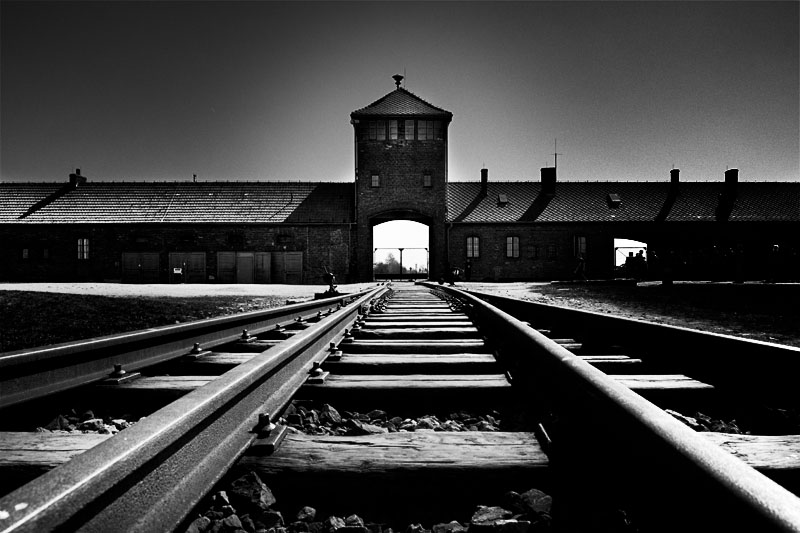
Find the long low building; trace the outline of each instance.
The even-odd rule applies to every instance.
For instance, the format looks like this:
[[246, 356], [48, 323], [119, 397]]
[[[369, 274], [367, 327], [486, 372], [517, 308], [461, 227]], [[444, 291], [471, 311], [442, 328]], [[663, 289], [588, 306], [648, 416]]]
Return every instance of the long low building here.
[[88, 281], [223, 283], [321, 283], [326, 270], [335, 273], [339, 281], [367, 281], [373, 278], [373, 227], [389, 220], [414, 220], [429, 227], [429, 271], [432, 279], [443, 279], [456, 267], [472, 280], [545, 280], [616, 277], [614, 239], [628, 239], [646, 243], [650, 277], [681, 279], [800, 279], [800, 176], [786, 182], [740, 181], [738, 170], [730, 169], [717, 181], [681, 182], [677, 168], [662, 182], [558, 182], [555, 168], [543, 168], [538, 181], [493, 181], [483, 168], [478, 181], [450, 181], [447, 172], [447, 137], [452, 114], [405, 90], [396, 76], [396, 90], [350, 115], [355, 145], [355, 181], [350, 183], [290, 182], [105, 182], [87, 179], [77, 170], [66, 183], [0, 182], [0, 281]]

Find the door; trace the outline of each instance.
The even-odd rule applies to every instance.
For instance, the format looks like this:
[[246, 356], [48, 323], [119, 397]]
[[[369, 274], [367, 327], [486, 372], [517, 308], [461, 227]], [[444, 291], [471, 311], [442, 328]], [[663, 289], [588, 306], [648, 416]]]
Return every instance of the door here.
[[175, 283], [204, 283], [206, 280], [206, 261], [204, 252], [174, 252], [169, 254], [169, 270], [170, 282]]
[[259, 252], [255, 254], [255, 283], [271, 283], [271, 252]]
[[235, 252], [217, 252], [217, 281], [220, 283], [231, 284], [236, 282], [236, 256]]
[[286, 252], [285, 263], [285, 283], [290, 284], [302, 284], [303, 255], [302, 252]]
[[254, 281], [254, 254], [251, 252], [240, 252], [236, 254], [236, 283], [241, 283], [252, 284]]
[[160, 257], [158, 252], [135, 252], [131, 253], [122, 253], [122, 278], [123, 282], [132, 283], [157, 283], [159, 280]]

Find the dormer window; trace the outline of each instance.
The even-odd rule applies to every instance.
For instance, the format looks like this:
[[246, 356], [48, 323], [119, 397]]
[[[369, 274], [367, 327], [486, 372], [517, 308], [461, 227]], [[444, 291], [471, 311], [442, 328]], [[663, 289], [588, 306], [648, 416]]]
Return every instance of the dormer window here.
[[497, 202], [499, 207], [505, 207], [508, 203], [508, 199], [506, 194], [500, 194], [499, 193]]
[[607, 197], [607, 201], [610, 208], [618, 208], [621, 204], [621, 198], [619, 194], [613, 193], [609, 193]]

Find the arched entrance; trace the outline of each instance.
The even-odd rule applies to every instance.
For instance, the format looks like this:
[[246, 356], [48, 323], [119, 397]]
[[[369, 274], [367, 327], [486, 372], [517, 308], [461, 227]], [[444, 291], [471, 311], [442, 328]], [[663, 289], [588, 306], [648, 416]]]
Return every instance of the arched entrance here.
[[429, 271], [429, 227], [419, 222], [406, 220], [396, 220], [376, 224], [373, 228], [372, 236], [373, 242], [373, 275], [376, 280], [393, 279], [427, 279]]
[[370, 231], [372, 274], [374, 280], [397, 279], [428, 279], [431, 268], [431, 262], [434, 256], [431, 243], [435, 242], [430, 218], [413, 211], [397, 210], [386, 212], [370, 218]]

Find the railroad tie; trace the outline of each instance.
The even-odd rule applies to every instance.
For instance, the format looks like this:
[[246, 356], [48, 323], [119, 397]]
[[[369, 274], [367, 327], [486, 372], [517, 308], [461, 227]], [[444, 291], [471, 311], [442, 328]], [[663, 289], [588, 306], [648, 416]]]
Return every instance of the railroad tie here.
[[[323, 364], [325, 370], [331, 373], [324, 382], [305, 385], [299, 394], [306, 399], [321, 400], [334, 405], [347, 405], [357, 402], [385, 406], [389, 404], [407, 404], [411, 397], [416, 404], [440, 408], [449, 405], [457, 408], [469, 405], [491, 405], [502, 407], [508, 400], [511, 386], [498, 365], [477, 328], [463, 314], [452, 311], [448, 305], [426, 292], [398, 290], [387, 302], [384, 313], [368, 315], [360, 329], [353, 333], [353, 341], [338, 344], [342, 354], [340, 361]], [[395, 311], [404, 320], [395, 322]]]
[[[403, 432], [363, 436], [336, 436], [289, 434], [273, 455], [263, 456], [248, 453], [238, 462], [237, 470], [256, 471], [262, 479], [269, 479], [270, 488], [282, 497], [284, 505], [295, 503], [298, 508], [306, 501], [323, 502], [333, 508], [353, 508], [353, 502], [382, 516], [411, 509], [420, 514], [431, 508], [435, 511], [446, 509], [454, 513], [458, 505], [467, 505], [464, 514], [473, 512], [475, 500], [496, 498], [502, 495], [493, 493], [499, 487], [517, 487], [546, 486], [549, 475], [549, 461], [533, 433], [485, 432]], [[300, 495], [297, 502], [286, 500], [293, 495]]]

